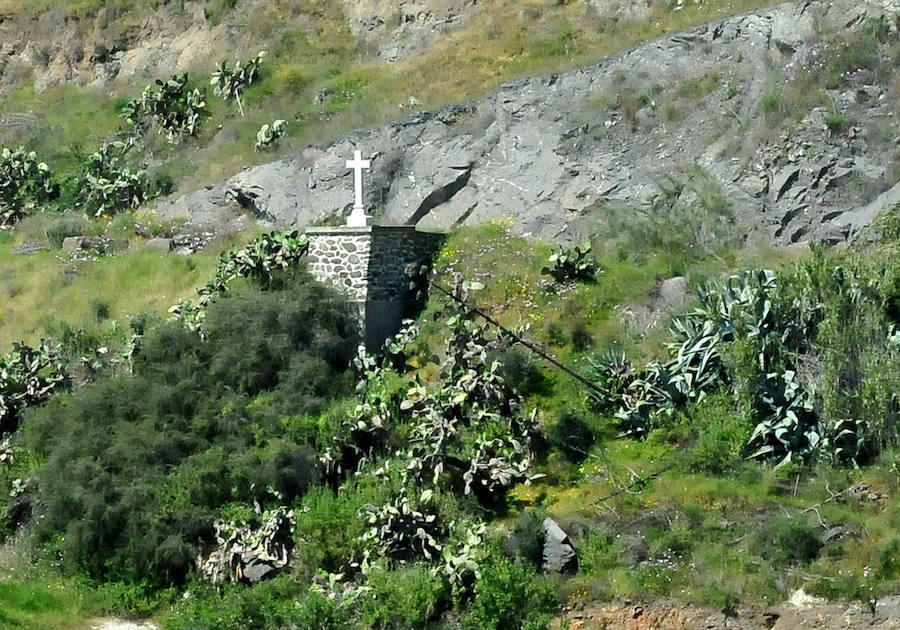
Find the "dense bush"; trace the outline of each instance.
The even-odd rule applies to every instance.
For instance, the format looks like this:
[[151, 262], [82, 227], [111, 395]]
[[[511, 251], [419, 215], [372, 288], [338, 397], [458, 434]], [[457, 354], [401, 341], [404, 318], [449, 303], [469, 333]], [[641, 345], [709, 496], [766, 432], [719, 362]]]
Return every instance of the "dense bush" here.
[[564, 411], [557, 422], [548, 433], [548, 442], [562, 452], [573, 462], [581, 462], [587, 457], [595, 439], [592, 429], [581, 415], [572, 411]]
[[491, 558], [484, 563], [476, 589], [476, 595], [467, 612], [460, 620], [463, 630], [544, 630], [559, 607], [555, 590], [549, 581], [537, 577], [534, 569], [506, 558], [496, 551]]
[[764, 526], [756, 536], [755, 543], [762, 556], [778, 565], [805, 564], [815, 559], [822, 547], [819, 537], [819, 531], [803, 520], [781, 517]]
[[726, 253], [736, 243], [739, 235], [735, 227], [734, 216], [729, 202], [716, 178], [698, 165], [659, 181], [661, 192], [647, 209], [637, 209], [622, 205], [607, 204], [602, 206], [604, 224], [601, 228], [602, 236], [626, 255], [645, 255], [650, 252], [660, 252], [675, 260], [695, 260], [711, 253]]
[[449, 588], [446, 582], [434, 574], [425, 566], [418, 565], [391, 572], [379, 570], [372, 571], [367, 577], [367, 585], [370, 589], [359, 599], [362, 627], [370, 628], [395, 629], [422, 628], [435, 619], [451, 605]]
[[730, 393], [722, 391], [711, 395], [687, 409], [684, 420], [689, 426], [696, 439], [687, 458], [689, 467], [694, 470], [723, 474], [735, 469], [742, 463], [746, 443], [752, 428], [746, 417], [736, 411], [733, 397]]
[[523, 510], [516, 518], [511, 532], [504, 544], [504, 550], [510, 555], [518, 558], [538, 569], [543, 565], [543, 548], [545, 538], [542, 527], [543, 522], [547, 515], [544, 510]]
[[242, 248], [234, 248], [221, 254], [214, 278], [197, 290], [199, 298], [196, 304], [187, 299], [182, 299], [168, 311], [177, 319], [181, 320], [185, 327], [204, 335], [203, 325], [208, 306], [216, 299], [227, 294], [231, 283], [238, 278], [246, 278], [265, 288], [275, 288], [284, 277], [280, 272], [295, 265], [308, 252], [309, 242], [307, 237], [291, 230], [264, 234]]
[[58, 249], [62, 247], [63, 241], [67, 238], [73, 236], [79, 236], [87, 234], [91, 226], [85, 217], [77, 215], [63, 215], [56, 219], [46, 228], [45, 233], [52, 246]]
[[253, 501], [273, 485], [291, 502], [319, 479], [317, 461], [307, 445], [288, 438], [273, 440], [256, 437], [276, 432], [266, 430], [286, 415], [319, 412], [330, 399], [348, 392], [351, 384], [343, 371], [355, 333], [352, 314], [340, 298], [299, 272], [278, 291], [250, 287], [209, 307], [206, 342], [174, 322], [147, 332], [131, 377], [101, 377], [96, 383], [34, 412], [25, 423], [26, 443], [47, 459], [38, 474], [42, 490], [42, 517], [35, 523], [41, 539], [58, 541], [65, 565], [105, 579], [144, 579], [159, 585], [181, 582], [193, 560], [198, 541], [209, 540], [218, 508], [226, 503]]
[[340, 606], [339, 602], [310, 591], [308, 584], [300, 584], [284, 576], [258, 585], [250, 589], [232, 586], [218, 592], [206, 586], [196, 585], [190, 591], [191, 597], [179, 604], [163, 624], [164, 630], [273, 630], [290, 627], [314, 630], [342, 630], [350, 627], [351, 616], [349, 611]]

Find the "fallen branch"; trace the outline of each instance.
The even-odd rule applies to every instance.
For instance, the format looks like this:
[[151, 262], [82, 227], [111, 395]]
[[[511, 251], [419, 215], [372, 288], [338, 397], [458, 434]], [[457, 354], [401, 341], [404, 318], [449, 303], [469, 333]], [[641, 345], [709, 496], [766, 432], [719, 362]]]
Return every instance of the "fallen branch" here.
[[563, 364], [538, 345], [526, 339], [503, 325], [489, 314], [483, 310], [466, 302], [449, 290], [441, 286], [435, 282], [431, 282], [431, 286], [452, 299], [470, 311], [478, 315], [510, 337], [567, 374], [571, 376], [589, 388], [602, 394], [605, 391], [589, 379]]
[[637, 486], [646, 484], [647, 482], [655, 479], [675, 466], [675, 463], [670, 463], [659, 470], [651, 474], [644, 477], [639, 477], [630, 484], [620, 488], [613, 492], [595, 501], [594, 505], [601, 503], [621, 494], [625, 493]]
[[828, 503], [832, 502], [845, 495], [861, 489], [866, 485], [864, 482], [857, 482], [840, 492], [832, 494], [829, 498], [822, 501], [799, 512], [803, 514], [818, 510], [818, 508]]

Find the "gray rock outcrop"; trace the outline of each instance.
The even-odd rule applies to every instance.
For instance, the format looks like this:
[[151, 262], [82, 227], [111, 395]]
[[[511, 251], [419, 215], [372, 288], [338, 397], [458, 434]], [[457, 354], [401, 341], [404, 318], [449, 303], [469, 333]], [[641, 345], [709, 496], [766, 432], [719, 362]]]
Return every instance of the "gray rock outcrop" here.
[[544, 538], [542, 571], [549, 573], [568, 573], [575, 572], [578, 567], [578, 561], [575, 549], [568, 536], [553, 519], [547, 517], [542, 524], [542, 533]]
[[[689, 167], [709, 173], [748, 239], [785, 244], [809, 240], [837, 241], [848, 238], [897, 195], [889, 192], [892, 149], [885, 151], [885, 135], [896, 134], [897, 105], [880, 85], [860, 85], [831, 95], [842, 116], [855, 123], [836, 131], [823, 108], [813, 108], [799, 123], [763, 121], [761, 101], [773, 67], [801, 67], [825, 56], [822, 33], [862, 27], [864, 18], [890, 14], [899, 9], [896, 0], [836, 0], [832, 2], [798, 2], [705, 25], [651, 42], [586, 69], [508, 83], [481, 100], [419, 114], [405, 120], [349, 134], [328, 145], [310, 147], [277, 161], [245, 169], [219, 186], [191, 193], [158, 208], [162, 215], [182, 213], [232, 222], [241, 213], [275, 223], [296, 226], [341, 222], [352, 204], [352, 176], [343, 163], [358, 148], [373, 160], [366, 178], [365, 203], [382, 224], [443, 228], [511, 218], [515, 232], [562, 240], [578, 238], [581, 231], [604, 220], [605, 208], [623, 204], [638, 212], [650, 212], [665, 194], [665, 179]], [[708, 92], [692, 101], [682, 95], [702, 80], [709, 80]]]

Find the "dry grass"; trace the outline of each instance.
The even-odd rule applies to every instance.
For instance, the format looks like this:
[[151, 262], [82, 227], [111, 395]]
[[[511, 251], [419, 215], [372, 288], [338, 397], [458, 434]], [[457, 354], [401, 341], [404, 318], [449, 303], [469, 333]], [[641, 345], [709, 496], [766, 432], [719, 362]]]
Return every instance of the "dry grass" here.
[[[169, 169], [189, 176], [179, 179], [182, 191], [227, 177], [246, 165], [265, 161], [310, 143], [327, 141], [347, 131], [407, 116], [410, 110], [399, 108], [413, 96], [428, 108], [477, 97], [514, 78], [584, 66], [666, 33], [774, 3], [769, 0], [712, 0], [673, 12], [663, 3], [656, 3], [641, 20], [616, 20], [591, 8], [587, 3], [550, 0], [496, 0], [481, 4], [472, 18], [458, 28], [437, 37], [428, 49], [400, 63], [389, 64], [373, 60], [370, 47], [357, 39], [348, 31], [339, 3], [311, 0], [229, 9], [221, 1], [209, 4], [218, 19], [239, 27], [246, 36], [232, 54], [239, 58], [265, 47], [271, 53], [264, 70], [264, 80], [247, 92], [248, 118], [239, 118], [229, 105], [209, 98], [212, 116], [199, 140], [175, 147], [156, 146], [151, 163], [191, 167]], [[14, 133], [0, 129], [0, 143], [22, 143], [37, 149], [51, 165], [72, 169], [79, 154], [88, 153], [116, 129], [116, 98], [72, 87], [60, 87], [38, 94], [25, 87], [0, 99], [0, 113], [35, 113], [38, 122]], [[68, 20], [84, 20], [97, 14], [102, 5], [113, 26], [150, 14], [159, 3], [135, 5], [122, 1], [82, 0], [78, 2], [0, 0], [0, 13], [36, 16], [48, 12], [63, 13]], [[262, 154], [253, 152], [254, 136], [260, 125], [278, 118], [289, 120], [289, 136], [277, 152]], [[134, 97], [144, 85], [132, 78], [121, 80], [113, 89], [118, 100]], [[313, 105], [314, 96], [325, 88], [334, 95], [326, 105]], [[191, 73], [200, 78], [212, 68], [197, 66]]]

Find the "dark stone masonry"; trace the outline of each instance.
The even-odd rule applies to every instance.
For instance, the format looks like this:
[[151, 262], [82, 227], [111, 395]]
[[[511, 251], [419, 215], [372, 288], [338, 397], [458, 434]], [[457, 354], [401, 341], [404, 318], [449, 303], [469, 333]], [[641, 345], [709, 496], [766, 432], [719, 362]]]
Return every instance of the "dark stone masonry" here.
[[419, 231], [414, 227], [367, 226], [363, 227], [342, 227], [310, 228], [305, 231], [309, 238], [308, 269], [318, 281], [338, 287], [359, 309], [359, 320], [364, 342], [368, 349], [373, 350], [380, 348], [385, 339], [398, 331], [405, 311], [413, 298], [406, 270], [410, 264], [418, 265], [430, 263], [444, 238], [443, 234]]

